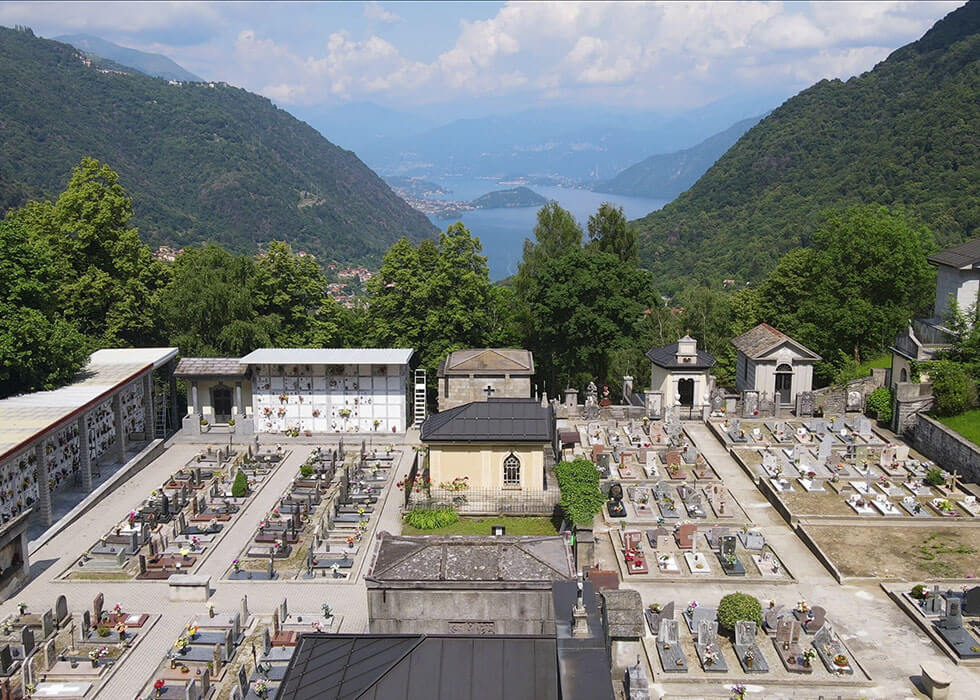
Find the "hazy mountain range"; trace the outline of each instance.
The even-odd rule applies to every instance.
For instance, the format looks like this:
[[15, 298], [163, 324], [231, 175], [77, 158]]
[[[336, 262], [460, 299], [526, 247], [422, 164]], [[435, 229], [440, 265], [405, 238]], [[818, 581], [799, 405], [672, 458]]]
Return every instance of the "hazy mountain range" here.
[[171, 59], [161, 54], [149, 53], [121, 46], [94, 36], [83, 34], [58, 36], [53, 40], [69, 44], [88, 54], [106, 59], [150, 76], [179, 81], [201, 81], [201, 78], [188, 71]]

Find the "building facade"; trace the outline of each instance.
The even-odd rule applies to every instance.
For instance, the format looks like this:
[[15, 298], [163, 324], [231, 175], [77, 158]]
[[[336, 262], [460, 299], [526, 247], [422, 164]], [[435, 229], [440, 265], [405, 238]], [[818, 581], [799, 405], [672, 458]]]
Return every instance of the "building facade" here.
[[651, 362], [651, 381], [648, 396], [662, 396], [662, 407], [668, 409], [675, 406], [696, 407], [709, 405], [709, 397], [713, 384], [710, 372], [716, 361], [713, 356], [697, 347], [697, 341], [689, 336], [685, 336], [675, 343], [649, 350], [646, 356]]
[[740, 392], [753, 391], [772, 399], [776, 404], [795, 405], [797, 394], [812, 391], [814, 363], [821, 359], [819, 355], [768, 324], [763, 323], [730, 341], [737, 351], [736, 362], [736, 387]]
[[439, 390], [438, 405], [441, 411], [475, 401], [484, 401], [490, 398], [528, 398], [532, 397], [531, 378], [534, 373], [533, 355], [530, 351], [519, 349], [484, 348], [453, 351], [440, 365], [437, 373]]

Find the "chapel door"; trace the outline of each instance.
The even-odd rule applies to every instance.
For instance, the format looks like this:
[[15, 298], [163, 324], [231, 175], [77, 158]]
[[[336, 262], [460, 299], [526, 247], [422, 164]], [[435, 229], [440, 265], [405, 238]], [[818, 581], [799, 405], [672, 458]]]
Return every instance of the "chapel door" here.
[[679, 404], [683, 406], [693, 406], [694, 400], [694, 379], [680, 379], [678, 383]]
[[232, 416], [232, 390], [228, 387], [219, 386], [213, 389], [213, 407], [215, 415], [215, 423], [228, 423]]
[[792, 375], [792, 369], [787, 365], [778, 365], [775, 375], [775, 389], [774, 393], [778, 401], [782, 404], [789, 404], [791, 399]]

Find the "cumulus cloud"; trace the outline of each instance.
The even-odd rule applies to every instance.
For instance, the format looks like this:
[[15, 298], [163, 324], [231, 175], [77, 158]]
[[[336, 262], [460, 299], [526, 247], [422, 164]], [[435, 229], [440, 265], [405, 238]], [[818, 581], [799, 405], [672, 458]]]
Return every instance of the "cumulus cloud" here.
[[369, 2], [364, 5], [364, 16], [369, 19], [379, 21], [386, 23], [395, 23], [403, 21], [403, 18], [385, 9], [377, 2]]

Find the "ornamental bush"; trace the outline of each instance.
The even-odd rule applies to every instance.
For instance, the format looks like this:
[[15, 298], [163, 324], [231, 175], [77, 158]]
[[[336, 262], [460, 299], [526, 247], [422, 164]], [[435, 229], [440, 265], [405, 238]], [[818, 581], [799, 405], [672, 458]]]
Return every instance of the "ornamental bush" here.
[[941, 470], [937, 467], [933, 467], [928, 470], [925, 477], [925, 482], [932, 486], [937, 486], [945, 483], [945, 479]]
[[595, 515], [601, 511], [604, 502], [604, 498], [600, 488], [600, 480], [599, 473], [595, 465], [587, 459], [579, 458], [571, 462], [561, 462], [554, 468], [561, 493], [560, 507], [565, 518], [578, 525], [586, 525], [592, 522]]
[[880, 387], [869, 394], [866, 400], [865, 412], [871, 417], [876, 418], [882, 423], [890, 423], [892, 418], [892, 411], [893, 395], [891, 389], [887, 387]]
[[760, 628], [762, 624], [762, 608], [759, 600], [748, 594], [736, 592], [724, 596], [720, 601], [717, 615], [720, 625], [730, 630], [734, 630], [738, 621], [754, 621]]
[[935, 411], [940, 416], [952, 416], [961, 414], [975, 402], [977, 393], [976, 385], [965, 369], [963, 365], [949, 360], [941, 360], [930, 364], [928, 369], [929, 378], [932, 383], [935, 402]]
[[235, 479], [232, 486], [232, 496], [235, 498], [242, 498], [248, 493], [248, 482], [245, 473], [239, 470], [236, 475]]
[[315, 468], [311, 465], [305, 464], [300, 467], [300, 474], [304, 479], [308, 478], [314, 474]]
[[407, 513], [404, 517], [405, 523], [419, 530], [430, 530], [449, 526], [459, 521], [459, 517], [457, 512], [454, 508], [448, 507], [433, 509], [416, 509]]

